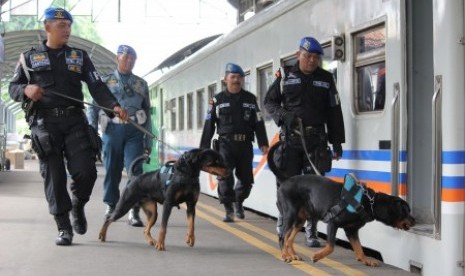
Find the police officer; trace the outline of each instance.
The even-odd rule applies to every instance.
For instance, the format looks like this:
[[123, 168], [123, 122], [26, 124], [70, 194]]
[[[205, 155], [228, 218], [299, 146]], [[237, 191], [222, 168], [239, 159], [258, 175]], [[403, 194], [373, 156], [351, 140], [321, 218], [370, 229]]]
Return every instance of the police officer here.
[[[126, 123], [118, 118], [110, 118], [96, 107], [90, 107], [88, 111], [88, 117], [91, 125], [96, 129], [99, 121], [103, 137], [103, 161], [106, 171], [104, 182], [104, 191], [103, 200], [107, 205], [105, 217], [108, 217], [113, 211], [120, 197], [119, 186], [122, 176], [123, 167], [128, 171], [130, 165], [134, 159], [143, 154], [150, 154], [152, 146], [152, 138], [144, 134], [132, 125]], [[150, 105], [148, 87], [146, 81], [132, 73], [137, 57], [136, 51], [131, 46], [125, 45], [120, 45], [117, 50], [117, 67], [114, 72], [102, 78], [118, 101], [127, 111], [130, 119], [143, 127], [151, 133], [152, 127], [150, 112]], [[138, 227], [144, 226], [139, 215], [140, 206], [136, 206], [129, 212], [128, 223], [133, 226]], [[134, 169], [133, 174], [139, 176], [142, 172], [142, 164], [138, 164]]]
[[220, 203], [224, 204], [226, 214], [223, 220], [225, 222], [234, 222], [234, 215], [233, 202], [235, 205], [235, 215], [242, 220], [244, 216], [243, 202], [249, 195], [254, 181], [252, 164], [253, 158], [253, 150], [254, 132], [257, 138], [259, 147], [263, 154], [266, 154], [268, 150], [268, 142], [264, 123], [254, 95], [242, 88], [245, 74], [240, 66], [229, 62], [226, 66], [224, 81], [226, 85], [226, 89], [213, 97], [210, 101], [210, 104], [201, 139], [200, 148], [209, 148], [216, 126], [219, 137], [217, 149], [224, 158], [227, 166], [232, 172], [235, 168], [235, 174], [237, 178], [237, 182], [234, 188], [234, 178], [233, 174], [226, 178], [219, 179], [218, 192]]
[[[40, 171], [44, 180], [45, 194], [49, 207], [49, 212], [54, 216], [59, 233], [55, 241], [57, 245], [71, 245], [73, 237], [73, 227], [76, 233], [83, 234], [87, 232], [87, 223], [84, 211], [84, 206], [89, 200], [97, 175], [95, 163], [98, 150], [97, 135], [88, 124], [81, 102], [76, 101], [54, 94], [58, 93], [82, 100], [83, 96], [81, 81], [86, 82], [92, 96], [97, 103], [113, 110], [116, 115], [123, 120], [127, 120], [127, 112], [120, 107], [116, 99], [101, 80], [88, 55], [84, 50], [67, 46], [73, 21], [71, 14], [62, 8], [50, 7], [45, 10], [44, 21], [47, 38], [41, 45], [22, 54], [9, 87], [9, 93], [12, 99], [23, 104], [30, 129], [34, 148], [38, 154], [40, 162]], [[72, 179], [70, 186], [72, 197], [70, 198], [67, 188], [67, 169]], [[73, 217], [72, 227], [69, 215], [70, 210]]]
[[[284, 77], [281, 93], [280, 77], [270, 87], [265, 98], [265, 107], [281, 130], [280, 138], [283, 142], [276, 151], [275, 160], [277, 167], [288, 175], [312, 174], [316, 173], [308, 159], [310, 159], [321, 175], [330, 170], [332, 157], [337, 160], [342, 156], [342, 148], [341, 144], [345, 142], [344, 124], [338, 92], [335, 86], [332, 74], [320, 67], [323, 50], [318, 41], [312, 37], [303, 37], [300, 42], [300, 46], [297, 52], [297, 62]], [[306, 231], [306, 245], [310, 247], [320, 247], [317, 235], [316, 221], [307, 222]], [[278, 219], [278, 235], [281, 235], [282, 220], [281, 215]], [[333, 153], [328, 147], [328, 140], [333, 146]], [[302, 144], [305, 143], [307, 152]]]

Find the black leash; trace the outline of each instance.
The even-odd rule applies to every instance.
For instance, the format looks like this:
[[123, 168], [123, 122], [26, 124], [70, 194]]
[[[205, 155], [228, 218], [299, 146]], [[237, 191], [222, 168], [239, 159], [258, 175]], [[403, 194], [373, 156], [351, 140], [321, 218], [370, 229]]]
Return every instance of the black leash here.
[[[109, 108], [104, 107], [97, 104], [90, 103], [70, 96], [63, 94], [59, 92], [48, 89], [45, 91], [48, 92], [54, 95], [58, 96], [78, 102], [87, 105], [99, 108], [106, 111], [116, 114], [115, 111]], [[174, 151], [179, 154], [183, 154], [181, 152], [163, 141], [162, 141], [157, 137], [153, 134], [129, 118], [128, 119], [128, 123], [129, 123], [135, 127], [140, 131], [147, 135], [152, 139], [156, 140]]]
[[322, 176], [321, 174], [314, 164], [311, 160], [310, 156], [307, 149], [305, 140], [304, 135], [304, 133], [302, 121], [300, 118], [297, 118], [299, 130], [294, 130], [294, 132], [300, 136], [302, 145], [303, 145], [304, 151], [309, 162], [312, 168], [315, 172], [317, 175]]

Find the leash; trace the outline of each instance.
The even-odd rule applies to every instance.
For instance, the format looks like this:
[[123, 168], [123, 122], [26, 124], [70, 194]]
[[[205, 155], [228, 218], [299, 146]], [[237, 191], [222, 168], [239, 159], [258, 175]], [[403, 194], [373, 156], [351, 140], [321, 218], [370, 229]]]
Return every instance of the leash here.
[[[104, 107], [97, 104], [91, 103], [72, 97], [53, 90], [47, 89], [46, 92], [48, 92], [54, 95], [71, 100], [77, 102], [87, 105], [99, 108], [106, 111], [116, 114], [115, 111], [109, 108]], [[129, 118], [128, 117], [128, 122], [140, 131], [149, 136], [150, 138], [155, 140], [159, 142], [177, 153], [181, 155], [183, 153], [161, 140], [153, 134]]]
[[303, 126], [301, 118], [297, 118], [299, 130], [294, 130], [294, 132], [300, 136], [304, 151], [307, 158], [312, 168], [317, 175], [322, 176], [321, 174], [314, 164], [311, 160], [310, 155], [308, 152], [305, 141], [304, 134]]

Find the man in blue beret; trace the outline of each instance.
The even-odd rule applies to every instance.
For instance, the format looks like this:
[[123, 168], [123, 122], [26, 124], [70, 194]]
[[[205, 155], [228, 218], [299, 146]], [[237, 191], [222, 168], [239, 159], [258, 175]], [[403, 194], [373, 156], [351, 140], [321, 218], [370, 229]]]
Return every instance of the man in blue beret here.
[[[119, 187], [122, 176], [122, 171], [124, 167], [129, 172], [129, 167], [133, 160], [145, 153], [149, 155], [152, 148], [152, 138], [144, 135], [131, 124], [126, 124], [117, 118], [111, 119], [102, 111], [97, 108], [91, 106], [88, 110], [88, 116], [90, 124], [96, 129], [99, 123], [103, 136], [103, 161], [106, 171], [104, 182], [104, 188], [103, 201], [107, 205], [105, 217], [109, 217], [113, 211], [120, 197]], [[131, 119], [150, 132], [152, 131], [152, 126], [148, 85], [146, 81], [132, 73], [137, 57], [136, 51], [130, 45], [120, 45], [117, 49], [117, 67], [115, 71], [103, 78], [112, 93], [117, 99], [120, 104], [127, 110]], [[143, 225], [139, 215], [140, 206], [136, 206], [129, 213], [129, 224], [136, 227], [142, 227]], [[142, 164], [139, 163], [132, 173], [137, 176], [142, 173]]]
[[[206, 119], [201, 139], [200, 148], [210, 148], [211, 141], [216, 129], [219, 136], [218, 143], [218, 148], [216, 148], [224, 158], [227, 166], [231, 171], [235, 170], [237, 181], [235, 185], [234, 180], [234, 175], [231, 173], [227, 178], [219, 178], [218, 191], [219, 199], [225, 208], [226, 214], [223, 220], [225, 222], [234, 222], [234, 215], [240, 219], [244, 219], [243, 201], [248, 198], [254, 182], [253, 173], [253, 148], [254, 134], [256, 135], [259, 148], [264, 155], [268, 152], [268, 141], [263, 118], [259, 109], [255, 95], [243, 89], [244, 78], [245, 74], [240, 66], [232, 63], [228, 63], [225, 68], [225, 74], [224, 81], [226, 85], [226, 89], [213, 97], [210, 101], [210, 106]], [[235, 211], [233, 208], [234, 203]]]
[[[17, 102], [21, 102], [31, 131], [33, 146], [39, 157], [41, 174], [44, 180], [45, 192], [50, 214], [54, 216], [58, 230], [58, 235], [55, 240], [56, 245], [72, 245], [73, 231], [81, 235], [87, 232], [87, 222], [84, 211], [84, 205], [89, 201], [97, 176], [96, 157], [100, 150], [97, 134], [92, 131], [85, 116], [83, 103], [58, 95], [54, 91], [82, 101], [83, 97], [81, 81], [86, 83], [93, 98], [100, 105], [112, 110], [108, 115], [127, 121], [128, 115], [102, 81], [86, 51], [67, 45], [71, 32], [72, 16], [63, 8], [52, 7], [45, 9], [44, 22], [47, 39], [37, 47], [22, 53], [9, 86], [10, 97]], [[68, 171], [71, 176], [70, 190], [73, 196], [69, 196], [67, 183]], [[71, 211], [72, 223], [69, 215]]]
[[[321, 58], [324, 53], [320, 44], [314, 37], [303, 37], [300, 41], [298, 50], [296, 54], [297, 61], [282, 80], [282, 92], [281, 88], [281, 77], [277, 78], [270, 87], [265, 97], [265, 108], [275, 121], [277, 125], [281, 127], [280, 146], [276, 149], [274, 159], [277, 167], [289, 176], [304, 174], [323, 174], [331, 170], [332, 159], [339, 160], [342, 156], [342, 148], [341, 144], [345, 142], [345, 134], [343, 118], [339, 96], [332, 74], [321, 68]], [[310, 247], [317, 247], [322, 246], [317, 238], [317, 221], [308, 221], [306, 227], [306, 245]], [[277, 225], [278, 237], [282, 240], [282, 218], [280, 214]], [[328, 142], [333, 145], [332, 153], [328, 146]], [[303, 137], [296, 135], [298, 131]], [[277, 180], [278, 188], [281, 184]], [[305, 147], [301, 144], [305, 141]]]

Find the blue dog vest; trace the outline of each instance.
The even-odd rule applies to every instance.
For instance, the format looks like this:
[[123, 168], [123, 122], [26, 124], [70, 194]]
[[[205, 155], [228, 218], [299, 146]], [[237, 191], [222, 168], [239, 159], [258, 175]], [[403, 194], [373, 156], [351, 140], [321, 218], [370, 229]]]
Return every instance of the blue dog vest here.
[[346, 210], [350, 213], [360, 213], [365, 209], [361, 203], [362, 198], [365, 188], [361, 184], [354, 174], [350, 173], [346, 175], [345, 174], [343, 188], [341, 192], [341, 198], [340, 202], [331, 208], [326, 214], [323, 219], [324, 223], [334, 219], [342, 212]]

